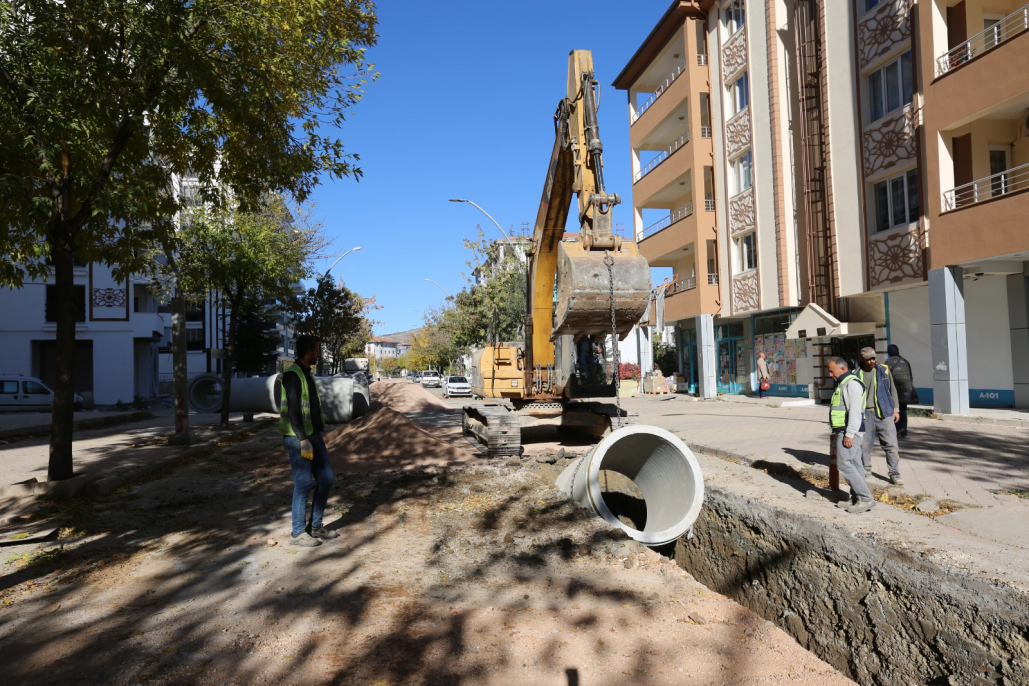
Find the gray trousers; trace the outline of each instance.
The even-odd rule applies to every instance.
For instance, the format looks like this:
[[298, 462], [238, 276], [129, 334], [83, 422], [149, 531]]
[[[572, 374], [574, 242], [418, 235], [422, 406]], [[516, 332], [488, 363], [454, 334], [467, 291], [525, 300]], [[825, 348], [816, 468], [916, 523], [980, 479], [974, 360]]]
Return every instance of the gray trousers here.
[[896, 426], [892, 414], [881, 419], [876, 418], [875, 409], [866, 409], [864, 440], [862, 446], [862, 461], [866, 471], [871, 470], [871, 457], [876, 436], [886, 454], [888, 466], [889, 476], [899, 476], [899, 461], [898, 442]]
[[854, 436], [851, 449], [844, 447], [843, 440], [846, 432], [841, 431], [834, 434], [836, 443], [837, 467], [840, 474], [850, 486], [852, 497], [856, 496], [860, 501], [865, 502], [872, 501], [873, 497], [867, 484], [862, 463], [862, 445], [864, 441], [864, 434], [859, 433]]

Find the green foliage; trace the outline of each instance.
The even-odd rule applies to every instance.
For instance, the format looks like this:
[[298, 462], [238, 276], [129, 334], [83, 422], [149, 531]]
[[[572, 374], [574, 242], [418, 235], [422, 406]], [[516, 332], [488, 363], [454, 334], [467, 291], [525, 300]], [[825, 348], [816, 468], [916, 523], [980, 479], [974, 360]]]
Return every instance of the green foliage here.
[[234, 367], [236, 371], [248, 373], [265, 373], [277, 358], [276, 349], [280, 342], [280, 335], [275, 326], [275, 322], [258, 298], [247, 298], [240, 309], [236, 333], [235, 362]]
[[347, 288], [341, 279], [337, 286], [333, 286], [332, 280], [326, 275], [318, 283], [317, 288], [310, 289], [295, 301], [293, 308], [297, 334], [311, 334], [321, 337], [324, 363], [328, 365], [329, 373], [335, 374], [343, 371], [345, 358], [363, 356], [365, 347], [371, 336], [373, 322], [368, 317], [371, 311], [378, 308], [373, 298], [365, 298]]
[[513, 247], [507, 246], [502, 252], [500, 241], [487, 241], [480, 228], [477, 241], [464, 241], [465, 247], [472, 251], [472, 258], [467, 264], [473, 271], [468, 286], [456, 295], [450, 308], [455, 311], [455, 316], [443, 316], [439, 324], [447, 328], [455, 346], [465, 349], [482, 346], [492, 342], [521, 340], [525, 313], [526, 283], [525, 265], [518, 258]]
[[674, 345], [664, 343], [663, 341], [657, 340], [654, 345], [654, 356], [655, 366], [661, 371], [664, 376], [669, 377], [678, 371], [676, 356], [676, 349]]

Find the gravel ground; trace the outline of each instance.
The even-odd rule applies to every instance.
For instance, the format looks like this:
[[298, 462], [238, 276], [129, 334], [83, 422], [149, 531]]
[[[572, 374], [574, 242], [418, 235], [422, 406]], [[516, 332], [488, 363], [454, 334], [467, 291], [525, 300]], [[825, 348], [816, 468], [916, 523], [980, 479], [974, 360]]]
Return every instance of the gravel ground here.
[[[385, 468], [367, 455], [352, 455], [366, 469], [338, 474], [327, 521], [342, 537], [312, 550], [287, 546], [291, 481], [277, 434], [267, 429], [248, 440], [203, 456], [158, 479], [131, 485], [105, 498], [81, 498], [64, 506], [45, 504], [42, 514], [59, 518], [65, 527], [57, 544], [7, 548], [0, 569], [0, 654], [6, 683], [219, 684], [225, 683], [482, 684], [846, 684], [850, 682], [773, 625], [702, 585], [665, 558], [635, 544], [559, 494], [529, 467], [535, 460], [485, 461], [446, 466], [454, 452], [453, 436], [425, 440], [445, 446], [436, 465], [425, 451], [416, 469]], [[388, 406], [433, 409], [417, 385], [380, 382], [372, 388]], [[393, 429], [411, 437], [418, 431], [391, 419]], [[353, 435], [351, 443], [371, 451], [371, 440]], [[346, 441], [340, 440], [335, 460], [346, 460]]]

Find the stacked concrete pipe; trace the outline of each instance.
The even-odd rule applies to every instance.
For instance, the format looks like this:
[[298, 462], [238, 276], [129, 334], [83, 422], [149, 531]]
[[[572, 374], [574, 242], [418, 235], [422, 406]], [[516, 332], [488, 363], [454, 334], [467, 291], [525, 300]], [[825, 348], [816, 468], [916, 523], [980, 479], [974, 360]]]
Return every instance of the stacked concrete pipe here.
[[[355, 403], [355, 380], [345, 377], [315, 377], [323, 421], [327, 424], [346, 423], [367, 411], [367, 386], [363, 390], [364, 396], [361, 403]], [[229, 410], [233, 412], [265, 412], [278, 413], [281, 399], [281, 374], [267, 377], [233, 379]], [[189, 386], [188, 396], [191, 409], [196, 412], [205, 413], [220, 412], [223, 400], [221, 377], [213, 374], [203, 374], [194, 379]], [[355, 405], [363, 405], [360, 410]]]
[[[688, 533], [699, 515], [704, 499], [704, 481], [699, 464], [692, 452], [680, 439], [664, 429], [643, 425], [635, 425], [618, 429], [602, 440], [586, 455], [573, 462], [557, 479], [556, 485], [567, 496], [589, 508], [638, 542], [650, 546], [665, 545]], [[642, 493], [647, 509], [647, 520], [642, 531], [625, 524], [614, 515], [604, 500], [600, 482], [601, 469], [616, 472], [632, 480]]]

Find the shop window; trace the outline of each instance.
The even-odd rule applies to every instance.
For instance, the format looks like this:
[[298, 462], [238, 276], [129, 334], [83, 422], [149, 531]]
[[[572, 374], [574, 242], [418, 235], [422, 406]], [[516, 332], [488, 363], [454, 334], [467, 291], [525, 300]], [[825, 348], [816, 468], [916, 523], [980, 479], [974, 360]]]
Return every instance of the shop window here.
[[911, 103], [913, 96], [911, 50], [904, 53], [897, 59], [871, 73], [867, 78], [870, 107], [870, 120], [874, 122], [892, 112]]
[[884, 231], [918, 221], [920, 213], [918, 178], [918, 169], [914, 169], [874, 184], [873, 195], [875, 206], [875, 232]]

